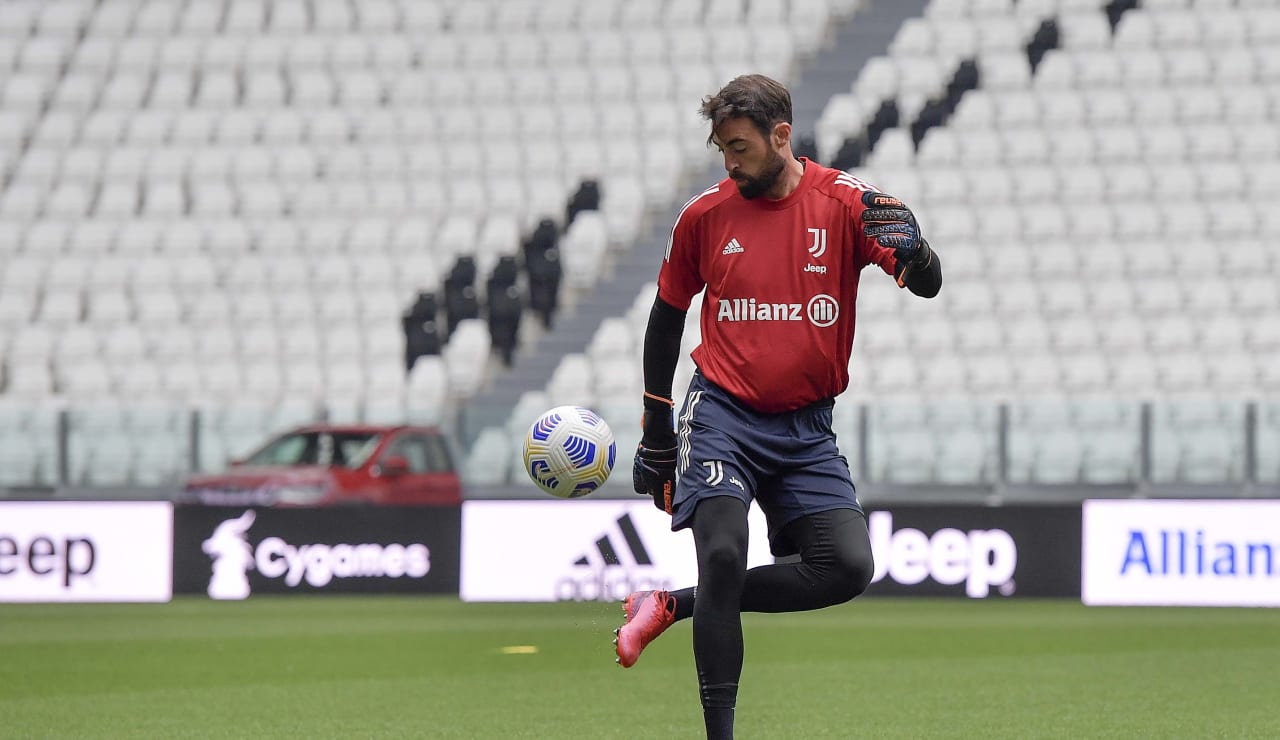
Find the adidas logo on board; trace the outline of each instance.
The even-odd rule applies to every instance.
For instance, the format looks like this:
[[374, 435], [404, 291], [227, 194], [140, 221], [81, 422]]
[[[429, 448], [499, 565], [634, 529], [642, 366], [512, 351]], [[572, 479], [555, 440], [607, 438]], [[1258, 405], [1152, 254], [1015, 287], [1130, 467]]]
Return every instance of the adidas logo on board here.
[[[622, 539], [622, 544], [634, 565], [643, 566], [653, 565], [653, 562], [630, 515], [626, 514], [616, 520]], [[622, 565], [623, 561], [618, 548], [607, 532], [595, 541], [595, 552], [584, 555], [574, 561], [574, 566], [593, 566], [592, 554], [598, 554], [600, 563], [606, 567]]]

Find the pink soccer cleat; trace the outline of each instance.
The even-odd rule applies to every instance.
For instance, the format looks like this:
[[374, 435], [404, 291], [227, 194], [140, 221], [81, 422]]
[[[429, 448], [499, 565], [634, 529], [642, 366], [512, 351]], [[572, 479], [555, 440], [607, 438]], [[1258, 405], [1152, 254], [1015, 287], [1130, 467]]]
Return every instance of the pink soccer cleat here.
[[625, 623], [615, 631], [616, 662], [626, 668], [635, 664], [644, 648], [675, 622], [675, 601], [666, 590], [632, 592], [623, 600]]

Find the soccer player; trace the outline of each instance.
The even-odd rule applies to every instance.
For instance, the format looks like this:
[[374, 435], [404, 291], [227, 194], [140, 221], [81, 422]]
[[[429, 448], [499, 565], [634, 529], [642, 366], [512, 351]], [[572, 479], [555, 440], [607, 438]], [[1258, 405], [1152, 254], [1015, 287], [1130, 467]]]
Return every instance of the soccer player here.
[[[712, 127], [709, 139], [723, 154], [728, 177], [685, 203], [673, 226], [645, 336], [643, 435], [634, 460], [633, 486], [671, 516], [673, 531], [691, 527], [699, 566], [696, 589], [633, 592], [624, 601], [625, 622], [616, 632], [617, 663], [630, 668], [646, 645], [677, 620], [693, 617], [693, 647], [708, 738], [730, 738], [744, 651], [740, 612], [787, 612], [817, 609], [848, 601], [866, 590], [873, 565], [866, 521], [831, 426], [833, 399], [847, 387], [857, 289], [862, 268], [874, 264], [918, 296], [933, 297], [941, 288], [941, 267], [906, 206], [850, 175], [792, 155], [791, 95], [780, 83], [759, 74], [738, 77], [704, 100], [700, 111]], [[673, 421], [672, 385], [686, 313], [694, 295], [704, 289], [701, 344], [691, 354], [697, 368], [675, 427]], [[778, 556], [799, 554], [800, 562], [747, 569], [748, 506], [754, 498], [766, 515], [771, 551]]]

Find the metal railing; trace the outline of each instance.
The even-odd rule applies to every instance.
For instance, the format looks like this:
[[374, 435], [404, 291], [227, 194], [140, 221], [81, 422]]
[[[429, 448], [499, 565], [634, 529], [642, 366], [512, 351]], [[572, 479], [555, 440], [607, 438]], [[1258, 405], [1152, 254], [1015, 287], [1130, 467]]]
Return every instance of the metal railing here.
[[[1109, 483], [1141, 486], [1150, 483], [1280, 484], [1280, 399], [1165, 399], [1160, 401], [1120, 399], [1024, 399], [991, 403], [967, 399], [938, 402], [855, 402], [839, 400], [836, 433], [857, 482], [871, 484], [981, 485], [992, 486], [1049, 483]], [[174, 485], [192, 473], [216, 471], [291, 424], [234, 429], [216, 422], [214, 412], [203, 408], [173, 407], [163, 422], [143, 431], [143, 425], [127, 418], [114, 425], [93, 419], [84, 407], [68, 406], [23, 429], [0, 422], [0, 488]], [[500, 483], [516, 483], [521, 472], [515, 464]], [[615, 474], [608, 487], [629, 486], [629, 476]], [[323, 408], [311, 419], [292, 419], [292, 423], [325, 420]], [[31, 455], [15, 454], [14, 446], [27, 445]], [[629, 457], [630, 450], [619, 450], [620, 461]]]

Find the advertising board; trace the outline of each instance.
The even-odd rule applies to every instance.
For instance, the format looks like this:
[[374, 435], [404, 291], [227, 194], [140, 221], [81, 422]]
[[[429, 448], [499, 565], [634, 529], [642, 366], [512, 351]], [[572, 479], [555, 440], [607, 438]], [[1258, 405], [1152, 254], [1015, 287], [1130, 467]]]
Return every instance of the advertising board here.
[[372, 507], [270, 508], [178, 506], [175, 510], [174, 565], [174, 591], [181, 593], [204, 593], [214, 599], [242, 599], [258, 593], [458, 593], [460, 508], [452, 506], [430, 507]]
[[171, 554], [173, 529], [172, 508], [168, 502], [13, 502], [0, 502], [0, 602], [165, 602], [172, 596]]
[[868, 508], [868, 526], [876, 568], [867, 595], [960, 596], [977, 599], [1002, 596], [1075, 597], [1080, 593], [1080, 511], [1078, 506], [918, 506]]
[[1082, 549], [1082, 600], [1088, 605], [1280, 606], [1280, 500], [1091, 500], [1084, 503]]
[[[600, 500], [544, 501], [467, 501], [463, 508], [462, 564], [461, 595], [467, 601], [618, 601], [634, 590], [679, 588], [696, 584], [696, 556], [689, 531], [671, 532], [669, 516], [657, 510], [648, 499], [633, 501]], [[751, 508], [749, 565], [771, 563], [763, 514], [755, 507]]]

